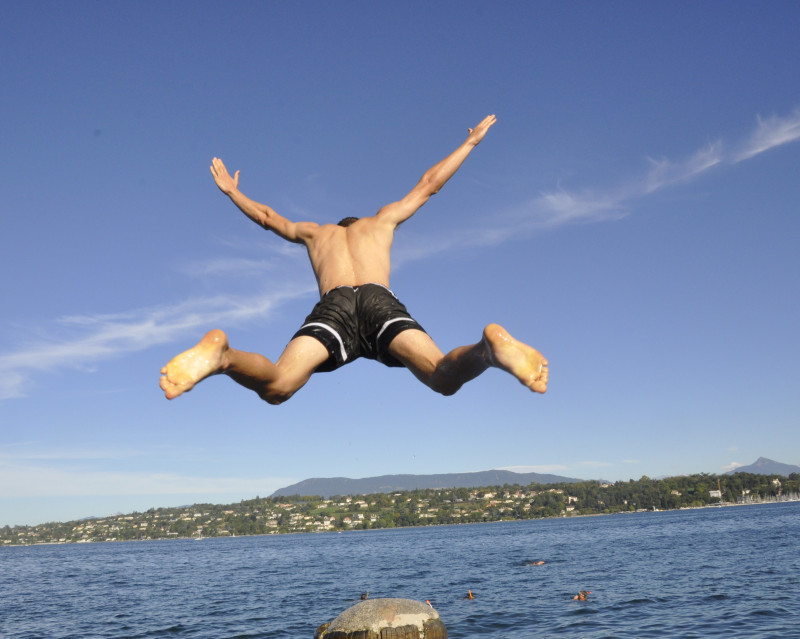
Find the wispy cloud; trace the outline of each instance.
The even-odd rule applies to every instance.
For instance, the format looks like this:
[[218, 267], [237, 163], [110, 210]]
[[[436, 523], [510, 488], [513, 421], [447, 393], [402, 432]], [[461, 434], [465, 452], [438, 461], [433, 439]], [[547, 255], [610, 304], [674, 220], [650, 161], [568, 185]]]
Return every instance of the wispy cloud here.
[[[142, 458], [152, 461], [154, 457], [174, 458], [175, 451], [155, 444], [149, 444], [144, 447], [78, 447], [74, 448], [54, 447], [33, 440], [4, 446], [0, 451], [0, 499], [48, 498], [66, 496], [185, 495], [264, 494], [295, 482], [297, 478], [283, 477], [200, 476], [175, 472], [160, 472], [142, 468]], [[209, 451], [194, 453], [182, 446], [181, 453], [184, 459], [199, 454], [197, 460], [204, 469], [209, 465]]]
[[260, 276], [270, 272], [273, 268], [274, 263], [270, 260], [256, 260], [244, 258], [235, 258], [222, 257], [203, 261], [188, 262], [180, 268], [185, 274], [193, 276], [222, 276], [234, 274], [239, 277], [251, 275]]
[[551, 227], [577, 222], [596, 222], [621, 217], [637, 200], [671, 186], [693, 179], [721, 165], [738, 163], [772, 149], [800, 139], [800, 108], [785, 117], [758, 118], [756, 128], [742, 141], [729, 146], [720, 141], [707, 144], [682, 160], [656, 159], [648, 158], [649, 170], [626, 184], [614, 188], [593, 192], [571, 193], [561, 190], [543, 194], [531, 203], [530, 212], [533, 218], [541, 217], [544, 212], [550, 213], [547, 223]]
[[[236, 256], [222, 256], [188, 261], [177, 266], [177, 270], [183, 274], [192, 277], [221, 277], [234, 276], [238, 279], [251, 277], [284, 279], [287, 272], [301, 268], [305, 269], [307, 260], [305, 251], [299, 245], [275, 241], [270, 243], [260, 242], [241, 243], [228, 240], [221, 243], [223, 246], [236, 252]], [[256, 252], [260, 255], [269, 255], [267, 259], [255, 259], [239, 256], [243, 251]]]
[[785, 117], [758, 118], [756, 127], [744, 140], [728, 145], [720, 141], [707, 144], [683, 159], [675, 161], [664, 158], [660, 159], [647, 158], [649, 169], [627, 183], [616, 187], [590, 192], [569, 192], [561, 189], [543, 194], [529, 203], [528, 211], [532, 228], [539, 226], [555, 227], [577, 222], [599, 222], [622, 217], [637, 200], [671, 186], [694, 179], [721, 165], [738, 163], [772, 149], [800, 139], [800, 108]]
[[75, 316], [59, 318], [50, 332], [59, 337], [30, 343], [14, 352], [0, 355], [0, 400], [25, 396], [31, 372], [52, 372], [59, 369], [87, 367], [109, 358], [171, 342], [181, 336], [218, 325], [230, 326], [267, 318], [278, 307], [290, 300], [314, 294], [315, 286], [280, 289], [252, 297], [219, 296], [208, 298], [187, 300], [175, 305], [134, 310], [124, 313]]
[[733, 157], [734, 163], [749, 159], [768, 150], [796, 141], [800, 138], [800, 107], [789, 115], [784, 117], [774, 115], [768, 118], [758, 118], [758, 123], [756, 128], [749, 137], [739, 148]]
[[97, 460], [115, 461], [145, 456], [151, 454], [143, 450], [119, 449], [68, 449], [64, 448], [52, 449], [42, 449], [38, 447], [38, 442], [15, 442], [11, 444], [6, 444], [0, 452], [0, 466], [19, 464], [26, 464], [32, 461], [40, 461], [44, 460], [62, 462], [67, 462]]
[[11, 499], [66, 496], [130, 495], [160, 495], [205, 494], [211, 495], [231, 493], [246, 494], [264, 494], [295, 482], [297, 478], [283, 477], [219, 477], [186, 475], [175, 473], [132, 472], [128, 471], [59, 469], [49, 465], [29, 465], [0, 463], [0, 499]]

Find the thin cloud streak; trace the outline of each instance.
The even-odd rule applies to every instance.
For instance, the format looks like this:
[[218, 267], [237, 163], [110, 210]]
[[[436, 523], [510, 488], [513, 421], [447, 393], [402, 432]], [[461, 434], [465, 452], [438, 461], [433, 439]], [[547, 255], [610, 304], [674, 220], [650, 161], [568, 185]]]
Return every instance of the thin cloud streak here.
[[219, 257], [202, 260], [193, 260], [179, 266], [178, 271], [191, 277], [223, 277], [232, 276], [238, 279], [249, 277], [281, 277], [285, 279], [285, 273], [294, 272], [302, 263], [304, 267], [307, 261], [306, 252], [299, 245], [280, 242], [261, 242], [254, 245], [230, 242], [223, 243], [225, 247], [233, 250], [238, 254], [244, 250], [251, 251], [257, 251], [260, 255], [267, 254], [268, 258], [255, 259], [240, 257]]
[[274, 310], [289, 301], [315, 292], [314, 286], [267, 293], [252, 297], [219, 296], [212, 298], [188, 300], [176, 305], [136, 310], [119, 314], [62, 317], [57, 323], [63, 333], [77, 332], [82, 334], [76, 337], [65, 337], [58, 341], [43, 341], [32, 344], [18, 351], [0, 356], [0, 400], [24, 397], [29, 375], [32, 371], [51, 372], [58, 369], [83, 367], [125, 353], [140, 351], [155, 345], [172, 342], [176, 338], [199, 328], [208, 328], [215, 325], [234, 325], [269, 317]]
[[765, 119], [758, 117], [758, 126], [735, 156], [733, 162], [741, 162], [771, 149], [796, 141], [800, 138], [800, 107], [787, 117], [772, 116]]
[[129, 472], [117, 471], [82, 471], [60, 470], [45, 466], [0, 464], [0, 499], [10, 499], [63, 496], [112, 496], [148, 494], [155, 495], [208, 494], [264, 494], [295, 482], [296, 478], [282, 477], [205, 477], [166, 473]]
[[238, 277], [253, 276], [263, 276], [270, 273], [274, 268], [274, 260], [256, 260], [244, 258], [217, 258], [209, 260], [187, 263], [182, 270], [184, 274], [192, 276], [217, 276], [234, 275]]
[[32, 461], [46, 461], [67, 462], [97, 460], [112, 460], [116, 461], [138, 457], [144, 457], [150, 454], [144, 451], [99, 450], [42, 450], [26, 451], [27, 445], [11, 444], [8, 448], [17, 449], [14, 453], [0, 451], [0, 465], [10, 465], [17, 463]]
[[729, 152], [720, 140], [704, 146], [684, 160], [677, 162], [649, 159], [650, 170], [641, 177], [619, 188], [597, 192], [571, 193], [561, 190], [544, 194], [530, 203], [528, 213], [530, 217], [529, 229], [546, 227], [551, 228], [577, 222], [599, 222], [623, 217], [629, 205], [636, 200], [676, 184], [693, 179], [720, 165], [727, 164], [736, 164], [767, 151], [800, 139], [800, 109], [796, 109], [793, 113], [785, 117], [774, 116], [766, 119], [758, 118], [756, 128], [744, 141], [734, 145]]

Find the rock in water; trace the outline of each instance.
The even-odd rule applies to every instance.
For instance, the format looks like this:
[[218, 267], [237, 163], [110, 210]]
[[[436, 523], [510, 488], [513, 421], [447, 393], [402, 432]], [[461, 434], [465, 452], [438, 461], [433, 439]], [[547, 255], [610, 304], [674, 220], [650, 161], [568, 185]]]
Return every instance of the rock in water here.
[[437, 612], [429, 604], [412, 600], [396, 598], [381, 598], [362, 601], [342, 612], [336, 619], [319, 627], [315, 634], [315, 639], [447, 639], [447, 631]]

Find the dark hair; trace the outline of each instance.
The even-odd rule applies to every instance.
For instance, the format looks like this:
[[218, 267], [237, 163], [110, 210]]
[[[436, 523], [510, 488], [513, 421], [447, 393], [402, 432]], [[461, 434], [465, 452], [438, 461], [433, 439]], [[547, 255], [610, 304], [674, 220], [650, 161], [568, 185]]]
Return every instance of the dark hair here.
[[355, 217], [346, 217], [344, 218], [338, 222], [338, 225], [343, 227], [347, 227], [354, 223], [354, 222], [358, 221], [359, 218]]

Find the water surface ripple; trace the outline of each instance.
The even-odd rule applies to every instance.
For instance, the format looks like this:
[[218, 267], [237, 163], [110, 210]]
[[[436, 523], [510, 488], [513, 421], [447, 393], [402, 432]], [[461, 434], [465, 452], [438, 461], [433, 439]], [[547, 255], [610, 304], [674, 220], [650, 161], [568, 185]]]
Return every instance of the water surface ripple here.
[[[800, 636], [800, 613], [795, 601], [800, 579], [800, 502], [770, 505], [504, 523], [337, 533], [216, 539], [87, 544], [0, 548], [0, 635], [3, 639], [312, 638], [315, 628], [358, 601], [361, 592], [369, 591], [371, 597], [400, 597], [430, 601], [444, 619], [450, 637], [508, 639], [560, 636], [582, 638], [714, 637], [760, 639]], [[571, 596], [581, 589], [593, 591], [588, 602], [573, 601]], [[469, 588], [477, 595], [473, 600], [462, 599]], [[526, 565], [541, 558], [543, 566]]]

